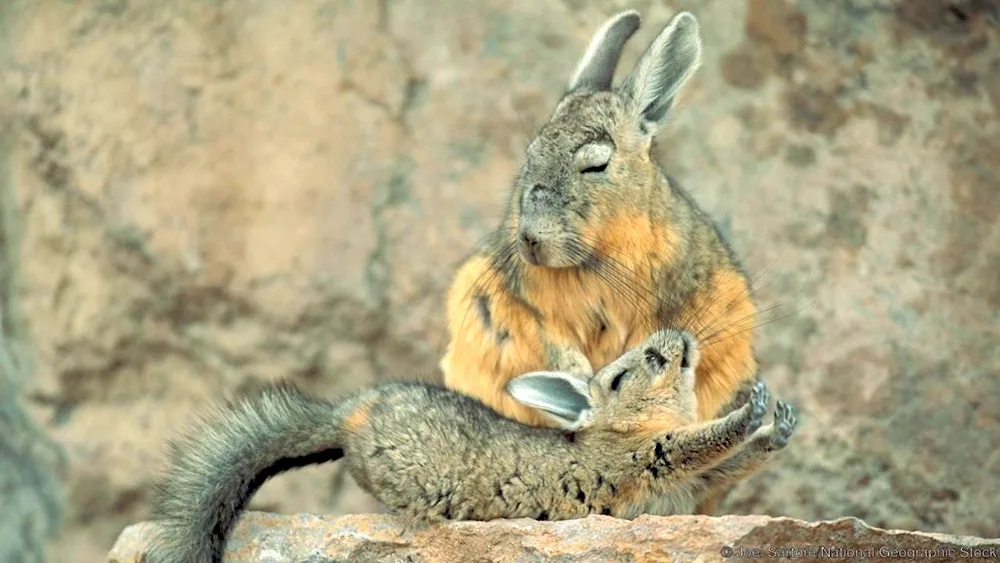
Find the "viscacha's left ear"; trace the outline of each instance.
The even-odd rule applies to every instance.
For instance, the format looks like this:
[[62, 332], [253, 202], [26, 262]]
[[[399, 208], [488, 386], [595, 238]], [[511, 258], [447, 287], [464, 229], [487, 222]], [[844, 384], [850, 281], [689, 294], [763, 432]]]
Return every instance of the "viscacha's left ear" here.
[[640, 26], [641, 20], [639, 14], [633, 10], [618, 13], [609, 19], [593, 36], [587, 50], [578, 65], [568, 85], [567, 93], [582, 88], [589, 88], [597, 91], [610, 89], [614, 74], [624, 45]]

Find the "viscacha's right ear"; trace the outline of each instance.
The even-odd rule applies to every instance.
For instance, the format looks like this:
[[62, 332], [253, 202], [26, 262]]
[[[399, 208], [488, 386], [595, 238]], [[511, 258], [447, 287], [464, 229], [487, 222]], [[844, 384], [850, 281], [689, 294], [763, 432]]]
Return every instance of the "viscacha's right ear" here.
[[664, 121], [679, 91], [699, 67], [701, 60], [701, 44], [699, 22], [690, 12], [681, 12], [673, 17], [643, 55], [623, 82], [621, 90], [629, 104], [634, 115], [647, 130], [651, 131]]

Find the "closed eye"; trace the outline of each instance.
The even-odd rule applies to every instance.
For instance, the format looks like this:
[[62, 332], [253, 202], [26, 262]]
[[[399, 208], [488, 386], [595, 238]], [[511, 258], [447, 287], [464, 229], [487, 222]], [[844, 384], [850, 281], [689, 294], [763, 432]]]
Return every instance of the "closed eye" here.
[[622, 382], [624, 377], [628, 374], [628, 370], [623, 370], [615, 376], [611, 383], [610, 389], [617, 392]]
[[614, 149], [613, 144], [603, 141], [590, 143], [579, 148], [574, 155], [574, 160], [581, 174], [599, 174], [605, 172], [612, 157]]

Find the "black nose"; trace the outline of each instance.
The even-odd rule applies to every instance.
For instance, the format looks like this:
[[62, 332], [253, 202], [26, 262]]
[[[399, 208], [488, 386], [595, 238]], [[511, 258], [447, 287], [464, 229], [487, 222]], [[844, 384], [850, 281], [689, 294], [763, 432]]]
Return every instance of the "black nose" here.
[[539, 243], [537, 238], [533, 235], [527, 232], [523, 231], [520, 234], [522, 241], [525, 245], [531, 249], [535, 249]]
[[519, 235], [522, 247], [523, 254], [528, 263], [535, 265], [539, 264], [539, 259], [538, 255], [540, 250], [540, 240], [534, 235], [527, 231], [521, 231]]
[[686, 337], [682, 339], [681, 366], [682, 369], [690, 367], [690, 358], [689, 360], [690, 345], [689, 341]]

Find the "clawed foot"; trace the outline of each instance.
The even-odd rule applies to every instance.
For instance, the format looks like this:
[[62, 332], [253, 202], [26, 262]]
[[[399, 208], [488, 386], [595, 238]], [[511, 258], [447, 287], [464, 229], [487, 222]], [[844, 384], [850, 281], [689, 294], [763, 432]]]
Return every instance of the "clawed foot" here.
[[776, 401], [773, 423], [761, 429], [763, 418], [767, 410], [767, 405], [770, 398], [770, 393], [764, 381], [757, 381], [752, 388], [748, 404], [750, 411], [750, 416], [747, 428], [748, 434], [755, 434], [765, 440], [763, 444], [766, 450], [772, 451], [784, 448], [797, 427], [798, 419], [796, 408], [791, 404], [781, 400]]
[[757, 381], [754, 385], [751, 391], [749, 402], [751, 412], [750, 417], [750, 421], [747, 427], [747, 433], [751, 434], [757, 430], [762, 424], [763, 418], [767, 411], [767, 407], [770, 397], [770, 393], [766, 385], [763, 381]]
[[776, 406], [774, 416], [773, 428], [769, 437], [769, 449], [776, 450], [784, 448], [787, 444], [789, 437], [793, 434], [798, 422], [796, 410], [792, 404], [778, 400]]
[[789, 439], [796, 429], [798, 422], [796, 409], [792, 404], [779, 400], [776, 404], [773, 423], [766, 426], [757, 431], [753, 438], [753, 442], [761, 449], [768, 452], [783, 449], [787, 444]]

